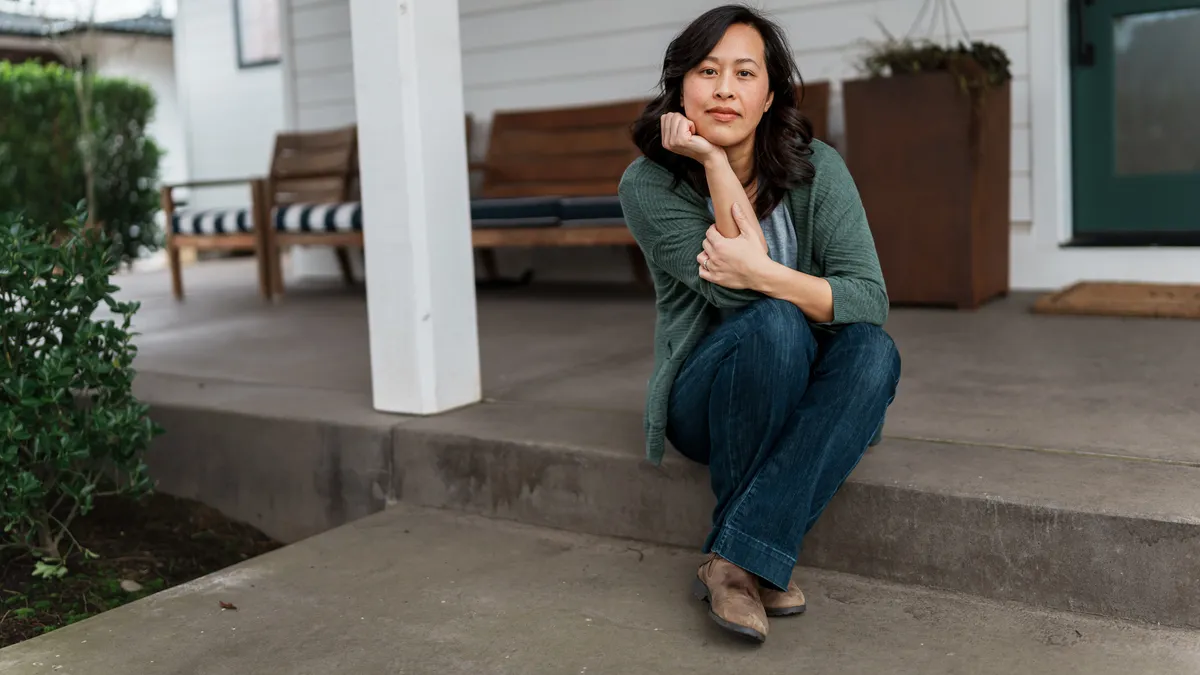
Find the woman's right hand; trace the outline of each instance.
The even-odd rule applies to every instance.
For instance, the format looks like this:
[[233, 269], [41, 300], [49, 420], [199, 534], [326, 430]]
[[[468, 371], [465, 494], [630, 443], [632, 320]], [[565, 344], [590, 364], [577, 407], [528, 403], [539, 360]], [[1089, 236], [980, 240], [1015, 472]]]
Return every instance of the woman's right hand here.
[[695, 124], [681, 113], [672, 112], [661, 116], [661, 134], [663, 147], [670, 151], [690, 158], [704, 164], [716, 157], [719, 153], [723, 155], [725, 151], [696, 133]]

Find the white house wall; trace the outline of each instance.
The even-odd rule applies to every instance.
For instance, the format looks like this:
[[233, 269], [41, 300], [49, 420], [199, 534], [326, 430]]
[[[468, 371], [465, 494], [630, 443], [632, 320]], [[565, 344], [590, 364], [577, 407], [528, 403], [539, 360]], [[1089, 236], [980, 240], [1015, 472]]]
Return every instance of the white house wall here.
[[[465, 108], [477, 121], [473, 153], [478, 156], [486, 145], [488, 121], [496, 110], [568, 105], [651, 96], [667, 43], [691, 18], [720, 3], [710, 0], [460, 0]], [[1097, 277], [1155, 280], [1200, 280], [1200, 253], [1184, 250], [1063, 250], [1058, 247], [1069, 227], [1069, 181], [1065, 181], [1062, 146], [1067, 129], [1063, 108], [1066, 93], [1065, 0], [957, 0], [971, 37], [994, 42], [1007, 50], [1013, 65], [1011, 204], [1013, 231], [1012, 285], [1016, 288], [1041, 288]], [[805, 80], [832, 80], [831, 135], [838, 142], [842, 134], [840, 80], [857, 76], [856, 61], [864, 52], [864, 41], [881, 38], [880, 24], [896, 36], [908, 31], [924, 0], [765, 0], [758, 2], [786, 29]], [[292, 127], [312, 129], [354, 122], [354, 110], [348, 0], [284, 0], [287, 109]], [[625, 253], [614, 249], [504, 251], [501, 269], [512, 274], [532, 264], [540, 278], [605, 280], [629, 278]], [[333, 271], [331, 264], [313, 265], [308, 270]], [[1040, 158], [1034, 191], [1035, 156]], [[1035, 210], [1035, 192], [1043, 197]]]
[[[182, 0], [175, 18], [175, 53], [180, 102], [188, 151], [189, 179], [200, 180], [262, 176], [268, 171], [275, 134], [285, 127], [282, 66], [273, 65], [242, 69], [238, 65], [232, 0]], [[198, 207], [249, 205], [250, 195], [248, 187], [198, 189], [190, 194], [189, 203]]]
[[150, 134], [166, 152], [160, 166], [161, 177], [164, 182], [184, 181], [188, 175], [187, 146], [177, 92], [173, 43], [170, 39], [154, 37], [105, 35], [96, 40], [94, 62], [98, 72], [106, 76], [120, 77], [143, 83], [151, 88], [156, 98], [155, 115], [149, 127]]
[[283, 36], [290, 48], [285, 77], [294, 94], [288, 102], [288, 117], [291, 128], [309, 130], [353, 124], [356, 119], [349, 0], [282, 0]]

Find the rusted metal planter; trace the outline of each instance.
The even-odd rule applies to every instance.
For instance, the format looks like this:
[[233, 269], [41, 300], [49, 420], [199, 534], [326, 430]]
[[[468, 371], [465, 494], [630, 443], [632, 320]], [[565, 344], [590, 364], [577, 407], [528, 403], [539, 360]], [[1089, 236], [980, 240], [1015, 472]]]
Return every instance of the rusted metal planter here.
[[797, 98], [801, 101], [800, 108], [802, 113], [809, 119], [813, 126], [813, 137], [831, 144], [828, 134], [828, 125], [830, 94], [830, 82], [825, 80], [819, 81], [805, 82], [803, 87], [797, 86], [796, 91]]
[[1009, 84], [986, 90], [975, 105], [950, 73], [930, 73], [848, 81], [844, 83], [846, 161], [862, 195], [892, 304], [937, 305], [972, 309], [1009, 291], [1010, 237], [1010, 173], [1011, 97]]

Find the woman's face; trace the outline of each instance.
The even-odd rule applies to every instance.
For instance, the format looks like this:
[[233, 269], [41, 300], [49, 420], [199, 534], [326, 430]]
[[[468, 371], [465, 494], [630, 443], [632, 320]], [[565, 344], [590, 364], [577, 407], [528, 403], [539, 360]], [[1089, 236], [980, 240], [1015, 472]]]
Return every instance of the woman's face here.
[[773, 99], [766, 68], [764, 41], [758, 31], [749, 25], [739, 24], [730, 27], [710, 55], [685, 75], [683, 82], [683, 104], [685, 116], [695, 124], [698, 134], [716, 145], [728, 148], [748, 141], [752, 144], [756, 128]]

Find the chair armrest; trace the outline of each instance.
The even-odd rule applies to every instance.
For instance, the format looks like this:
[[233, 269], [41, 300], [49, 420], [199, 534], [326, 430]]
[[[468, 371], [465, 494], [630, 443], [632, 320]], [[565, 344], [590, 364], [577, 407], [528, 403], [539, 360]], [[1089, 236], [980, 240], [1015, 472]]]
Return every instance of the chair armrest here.
[[167, 191], [184, 187], [194, 188], [209, 187], [219, 187], [253, 183], [254, 181], [264, 179], [255, 175], [251, 177], [220, 179], [188, 181], [165, 184], [161, 186], [162, 191]]

